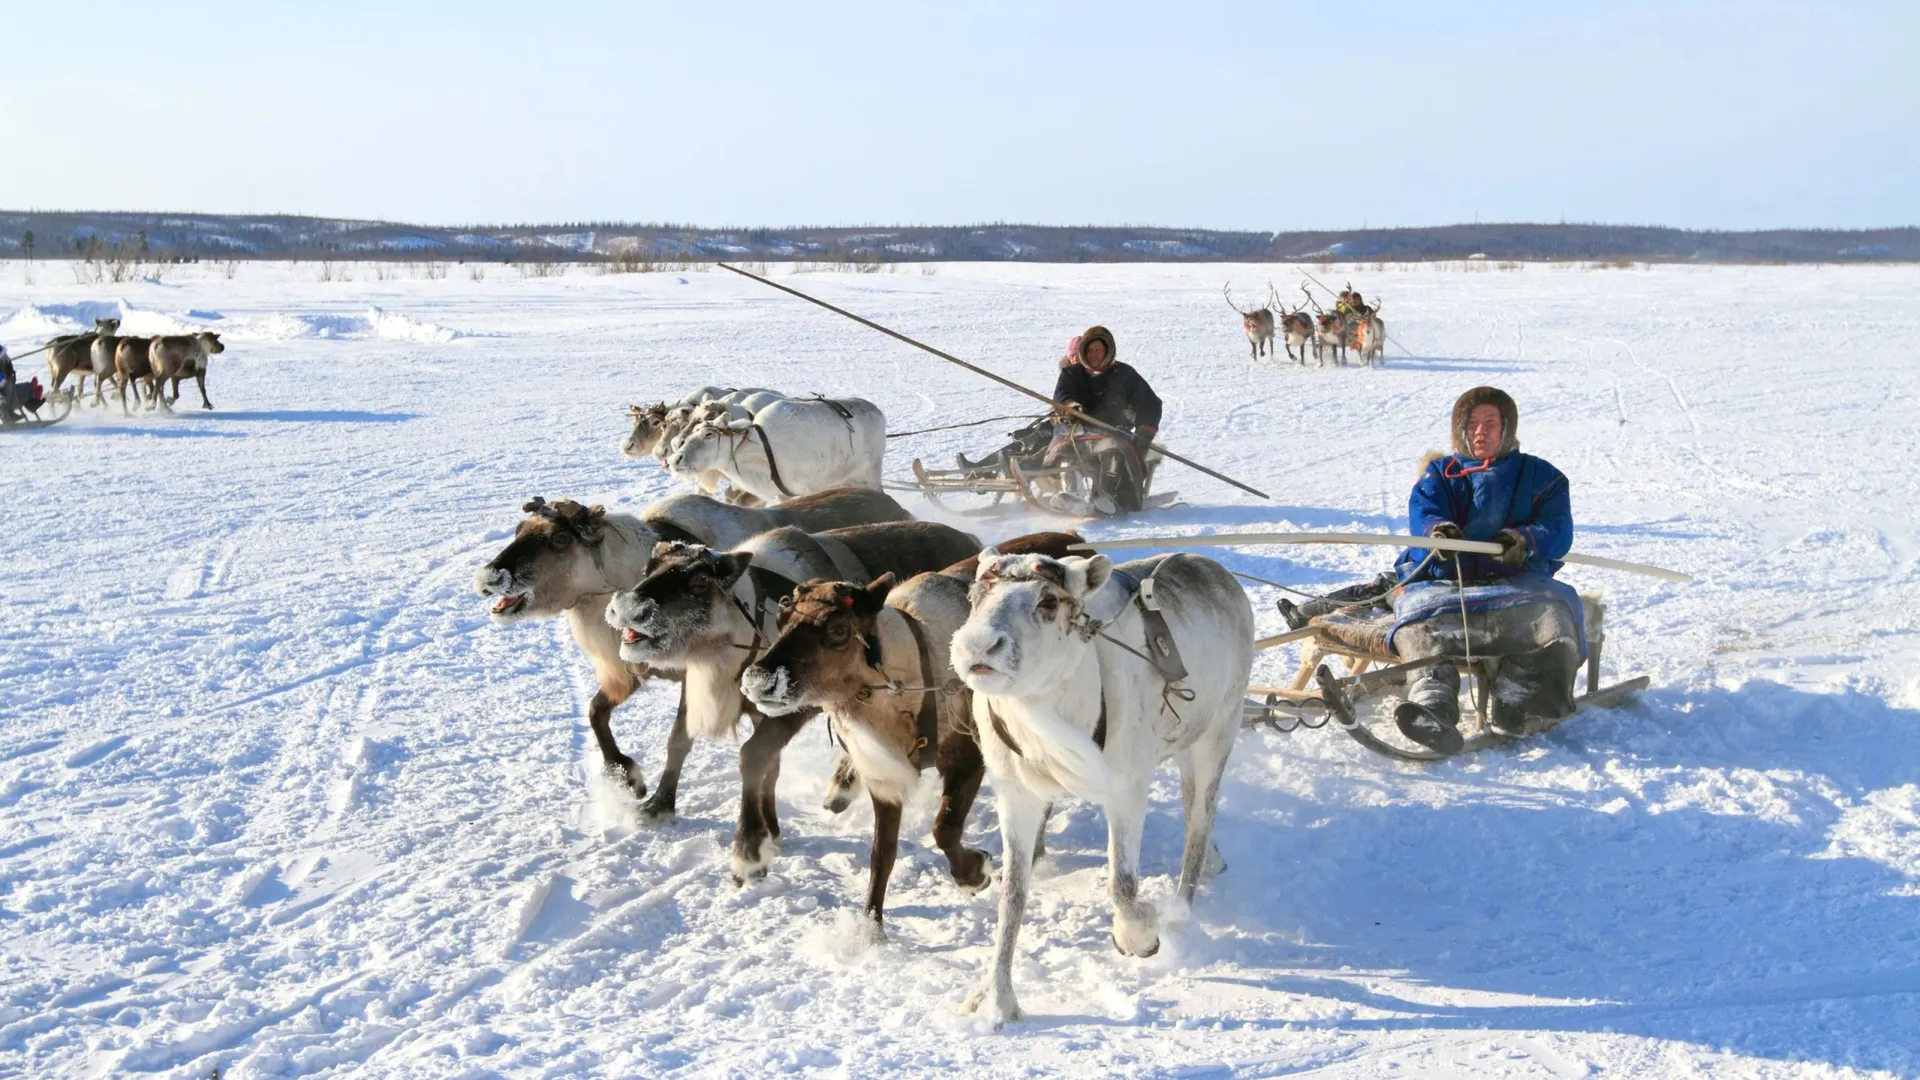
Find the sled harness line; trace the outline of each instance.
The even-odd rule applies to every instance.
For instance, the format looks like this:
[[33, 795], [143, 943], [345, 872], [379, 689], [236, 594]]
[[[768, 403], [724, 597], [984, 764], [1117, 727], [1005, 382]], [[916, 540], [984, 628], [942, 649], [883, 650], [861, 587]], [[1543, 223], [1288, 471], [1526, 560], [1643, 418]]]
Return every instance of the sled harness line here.
[[1140, 611], [1143, 627], [1143, 644], [1159, 656], [1148, 655], [1106, 633], [1104, 628], [1115, 620], [1097, 620], [1086, 614], [1083, 608], [1072, 617], [1069, 623], [1081, 640], [1089, 642], [1096, 636], [1144, 661], [1163, 678], [1162, 707], [1180, 718], [1172, 703], [1173, 698], [1189, 704], [1198, 696], [1192, 689], [1177, 684], [1189, 674], [1154, 594], [1154, 573], [1159, 569], [1157, 564], [1154, 570], [1136, 582], [1117, 566], [1111, 573], [1130, 586], [1130, 604]]
[[1234, 576], [1260, 584], [1269, 586], [1313, 601], [1337, 603], [1336, 611], [1347, 611], [1374, 604], [1401, 584], [1416, 578], [1436, 556], [1437, 552], [1429, 548], [1428, 553], [1418, 565], [1395, 586], [1376, 594], [1351, 601], [1335, 601], [1329, 596], [1315, 594], [1253, 575], [1237, 571], [1230, 571]]
[[904, 611], [898, 611], [915, 639], [921, 685], [910, 686], [891, 679], [885, 685], [864, 685], [856, 694], [857, 700], [869, 700], [875, 690], [893, 694], [922, 693], [920, 706], [915, 716], [916, 738], [912, 749], [918, 770], [922, 771], [937, 761], [939, 752], [938, 707], [939, 696], [964, 690], [964, 685], [957, 678], [937, 686], [932, 685], [934, 671], [931, 647], [924, 628], [916, 618]]
[[1014, 414], [1003, 416], [997, 416], [975, 421], [918, 429], [910, 431], [889, 433], [884, 437], [890, 439], [928, 433], [972, 427], [994, 422], [1017, 419], [1032, 420], [1041, 418], [1049, 414]]
[[[991, 380], [1052, 407], [1058, 406], [1051, 398], [979, 366], [963, 360], [869, 319], [790, 287], [724, 262], [717, 262], [720, 268], [766, 285], [826, 309]], [[1267, 494], [1161, 447], [1164, 456], [1264, 499], [1272, 499]], [[1073, 415], [1090, 426], [1126, 438], [1127, 433], [1095, 419], [1076, 408]]]

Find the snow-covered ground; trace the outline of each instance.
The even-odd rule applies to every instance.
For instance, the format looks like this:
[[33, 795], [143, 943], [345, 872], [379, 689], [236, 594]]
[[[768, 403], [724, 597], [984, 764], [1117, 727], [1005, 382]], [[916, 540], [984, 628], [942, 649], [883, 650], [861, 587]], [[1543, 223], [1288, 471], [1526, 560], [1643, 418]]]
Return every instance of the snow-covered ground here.
[[[1013, 394], [791, 298], [717, 271], [525, 279], [501, 266], [426, 280], [311, 264], [178, 267], [161, 282], [76, 286], [65, 265], [0, 266], [0, 339], [17, 352], [99, 313], [124, 312], [130, 333], [203, 326], [226, 333], [208, 385], [217, 410], [160, 418], [87, 410], [56, 429], [0, 438], [0, 1076], [465, 1077], [964, 1074], [969, 1076], [1804, 1075], [1920, 1072], [1920, 383], [1920, 268], [1307, 268], [1380, 298], [1397, 348], [1381, 371], [1254, 364], [1219, 291], [1295, 290], [1288, 266], [957, 266], [779, 277], [1045, 390], [1065, 339], [1100, 321], [1168, 399], [1167, 442], [1274, 495], [1264, 503], [1174, 465], [1161, 476], [1191, 507], [1092, 527], [1096, 536], [1254, 528], [1397, 530], [1420, 454], [1444, 444], [1449, 404], [1467, 386], [1493, 382], [1519, 399], [1523, 443], [1571, 475], [1581, 550], [1694, 571], [1691, 587], [1570, 567], [1568, 577], [1611, 598], [1608, 675], [1650, 674], [1654, 688], [1633, 708], [1585, 716], [1527, 746], [1428, 768], [1392, 765], [1331, 731], [1245, 734], [1225, 787], [1217, 839], [1230, 864], [1151, 960], [1121, 958], [1108, 943], [1102, 819], [1084, 804], [1056, 815], [1015, 978], [1031, 1020], [994, 1034], [956, 1008], [987, 962], [996, 895], [960, 896], [927, 838], [936, 791], [911, 804], [884, 948], [857, 944], [869, 814], [817, 808], [834, 752], [816, 729], [792, 746], [780, 785], [787, 846], [765, 883], [734, 889], [725, 863], [737, 781], [731, 752], [696, 748], [674, 825], [643, 827], [587, 774], [589, 673], [557, 624], [494, 628], [468, 582], [537, 494], [637, 508], [669, 491], [664, 474], [618, 456], [624, 408], [710, 382], [870, 396], [904, 429], [1031, 409]], [[1220, 553], [1237, 570], [1314, 589], [1372, 573], [1390, 554], [1374, 549], [1263, 548]], [[1180, 838], [1176, 779], [1159, 777], [1144, 853], [1149, 897], [1168, 896]], [[656, 772], [673, 693], [655, 686], [615, 714], [619, 737]], [[888, 470], [994, 446], [1011, 423], [897, 440]], [[984, 797], [969, 833], [998, 856], [991, 797]], [[1282, 678], [1295, 653], [1263, 654], [1255, 675]], [[1280, 625], [1264, 587], [1254, 591], [1263, 633]], [[1030, 524], [973, 521], [988, 540]]]

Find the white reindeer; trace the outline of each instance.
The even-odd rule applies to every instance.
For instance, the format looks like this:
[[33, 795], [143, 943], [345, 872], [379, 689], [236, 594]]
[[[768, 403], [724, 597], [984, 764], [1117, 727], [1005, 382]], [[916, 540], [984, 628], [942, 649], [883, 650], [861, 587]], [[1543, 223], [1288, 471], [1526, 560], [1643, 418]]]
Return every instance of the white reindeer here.
[[[1058, 560], [1038, 555], [982, 556], [975, 580], [971, 615], [952, 640], [952, 667], [974, 691], [973, 719], [996, 796], [1003, 837], [1004, 878], [992, 969], [966, 1003], [970, 1012], [985, 1004], [996, 1025], [1021, 1018], [1010, 978], [1015, 947], [1028, 895], [1033, 851], [1049, 802], [1069, 793], [1102, 804], [1109, 822], [1109, 893], [1114, 909], [1113, 939], [1123, 954], [1147, 957], [1158, 950], [1157, 916], [1137, 898], [1138, 859], [1151, 775], [1158, 764], [1174, 757], [1181, 773], [1186, 819], [1185, 847], [1176, 898], [1188, 905], [1207, 865], [1218, 787], [1237, 733], [1253, 654], [1253, 614], [1243, 590], [1223, 567], [1208, 559], [1179, 553], [1115, 566], [1104, 556]], [[1144, 656], [1162, 651], [1148, 639], [1147, 605], [1158, 607], [1187, 674], [1171, 682]]]
[[677, 475], [722, 474], [731, 486], [770, 504], [842, 484], [879, 489], [885, 444], [885, 417], [877, 407], [862, 398], [838, 399], [780, 399], [762, 409], [749, 420], [708, 421], [691, 427], [667, 458], [667, 467]]

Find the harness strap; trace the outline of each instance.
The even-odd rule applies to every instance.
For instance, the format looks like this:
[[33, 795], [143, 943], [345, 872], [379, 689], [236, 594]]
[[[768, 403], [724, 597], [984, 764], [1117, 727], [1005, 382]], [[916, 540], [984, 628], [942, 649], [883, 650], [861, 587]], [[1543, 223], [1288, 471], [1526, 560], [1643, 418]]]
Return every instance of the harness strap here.
[[930, 644], [924, 628], [919, 621], [909, 613], [902, 610], [900, 614], [908, 626], [915, 640], [920, 668], [921, 702], [916, 718], [916, 744], [914, 750], [917, 768], [921, 771], [937, 763], [939, 751], [939, 693], [933, 688], [935, 672]]
[[785, 498], [792, 498], [796, 495], [783, 482], [777, 464], [773, 447], [764, 429], [757, 422], [749, 425], [750, 432], [758, 435], [762, 444], [773, 483]]
[[[990, 723], [1002, 743], [1018, 757], [1025, 759], [1025, 755], [1021, 747], [1013, 737], [998, 714], [989, 705], [988, 710]], [[1103, 689], [1100, 704], [1100, 710], [1092, 738], [1098, 748], [1104, 751], [1107, 737], [1107, 704]]]
[[864, 564], [843, 541], [836, 537], [809, 533], [810, 537], [828, 558], [841, 579], [859, 584], [866, 584], [868, 572]]

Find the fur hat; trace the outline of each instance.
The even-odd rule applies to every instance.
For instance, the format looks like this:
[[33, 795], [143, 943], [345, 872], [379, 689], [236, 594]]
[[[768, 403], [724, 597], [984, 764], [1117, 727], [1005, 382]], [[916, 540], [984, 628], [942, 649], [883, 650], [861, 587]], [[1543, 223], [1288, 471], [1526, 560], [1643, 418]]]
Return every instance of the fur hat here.
[[1503, 391], [1489, 386], [1479, 386], [1464, 392], [1455, 403], [1452, 415], [1452, 440], [1454, 453], [1464, 456], [1472, 456], [1466, 428], [1474, 408], [1483, 405], [1493, 405], [1498, 409], [1502, 423], [1502, 439], [1494, 458], [1502, 457], [1518, 449], [1517, 429], [1518, 423], [1517, 406], [1511, 397]]
[[[1103, 326], [1096, 325], [1088, 329], [1081, 335], [1075, 348], [1075, 359], [1084, 366], [1088, 346], [1095, 341], [1101, 341], [1106, 347], [1106, 363], [1109, 367], [1117, 358], [1117, 349], [1112, 334]], [[1103, 367], [1096, 370], [1107, 370]]]

